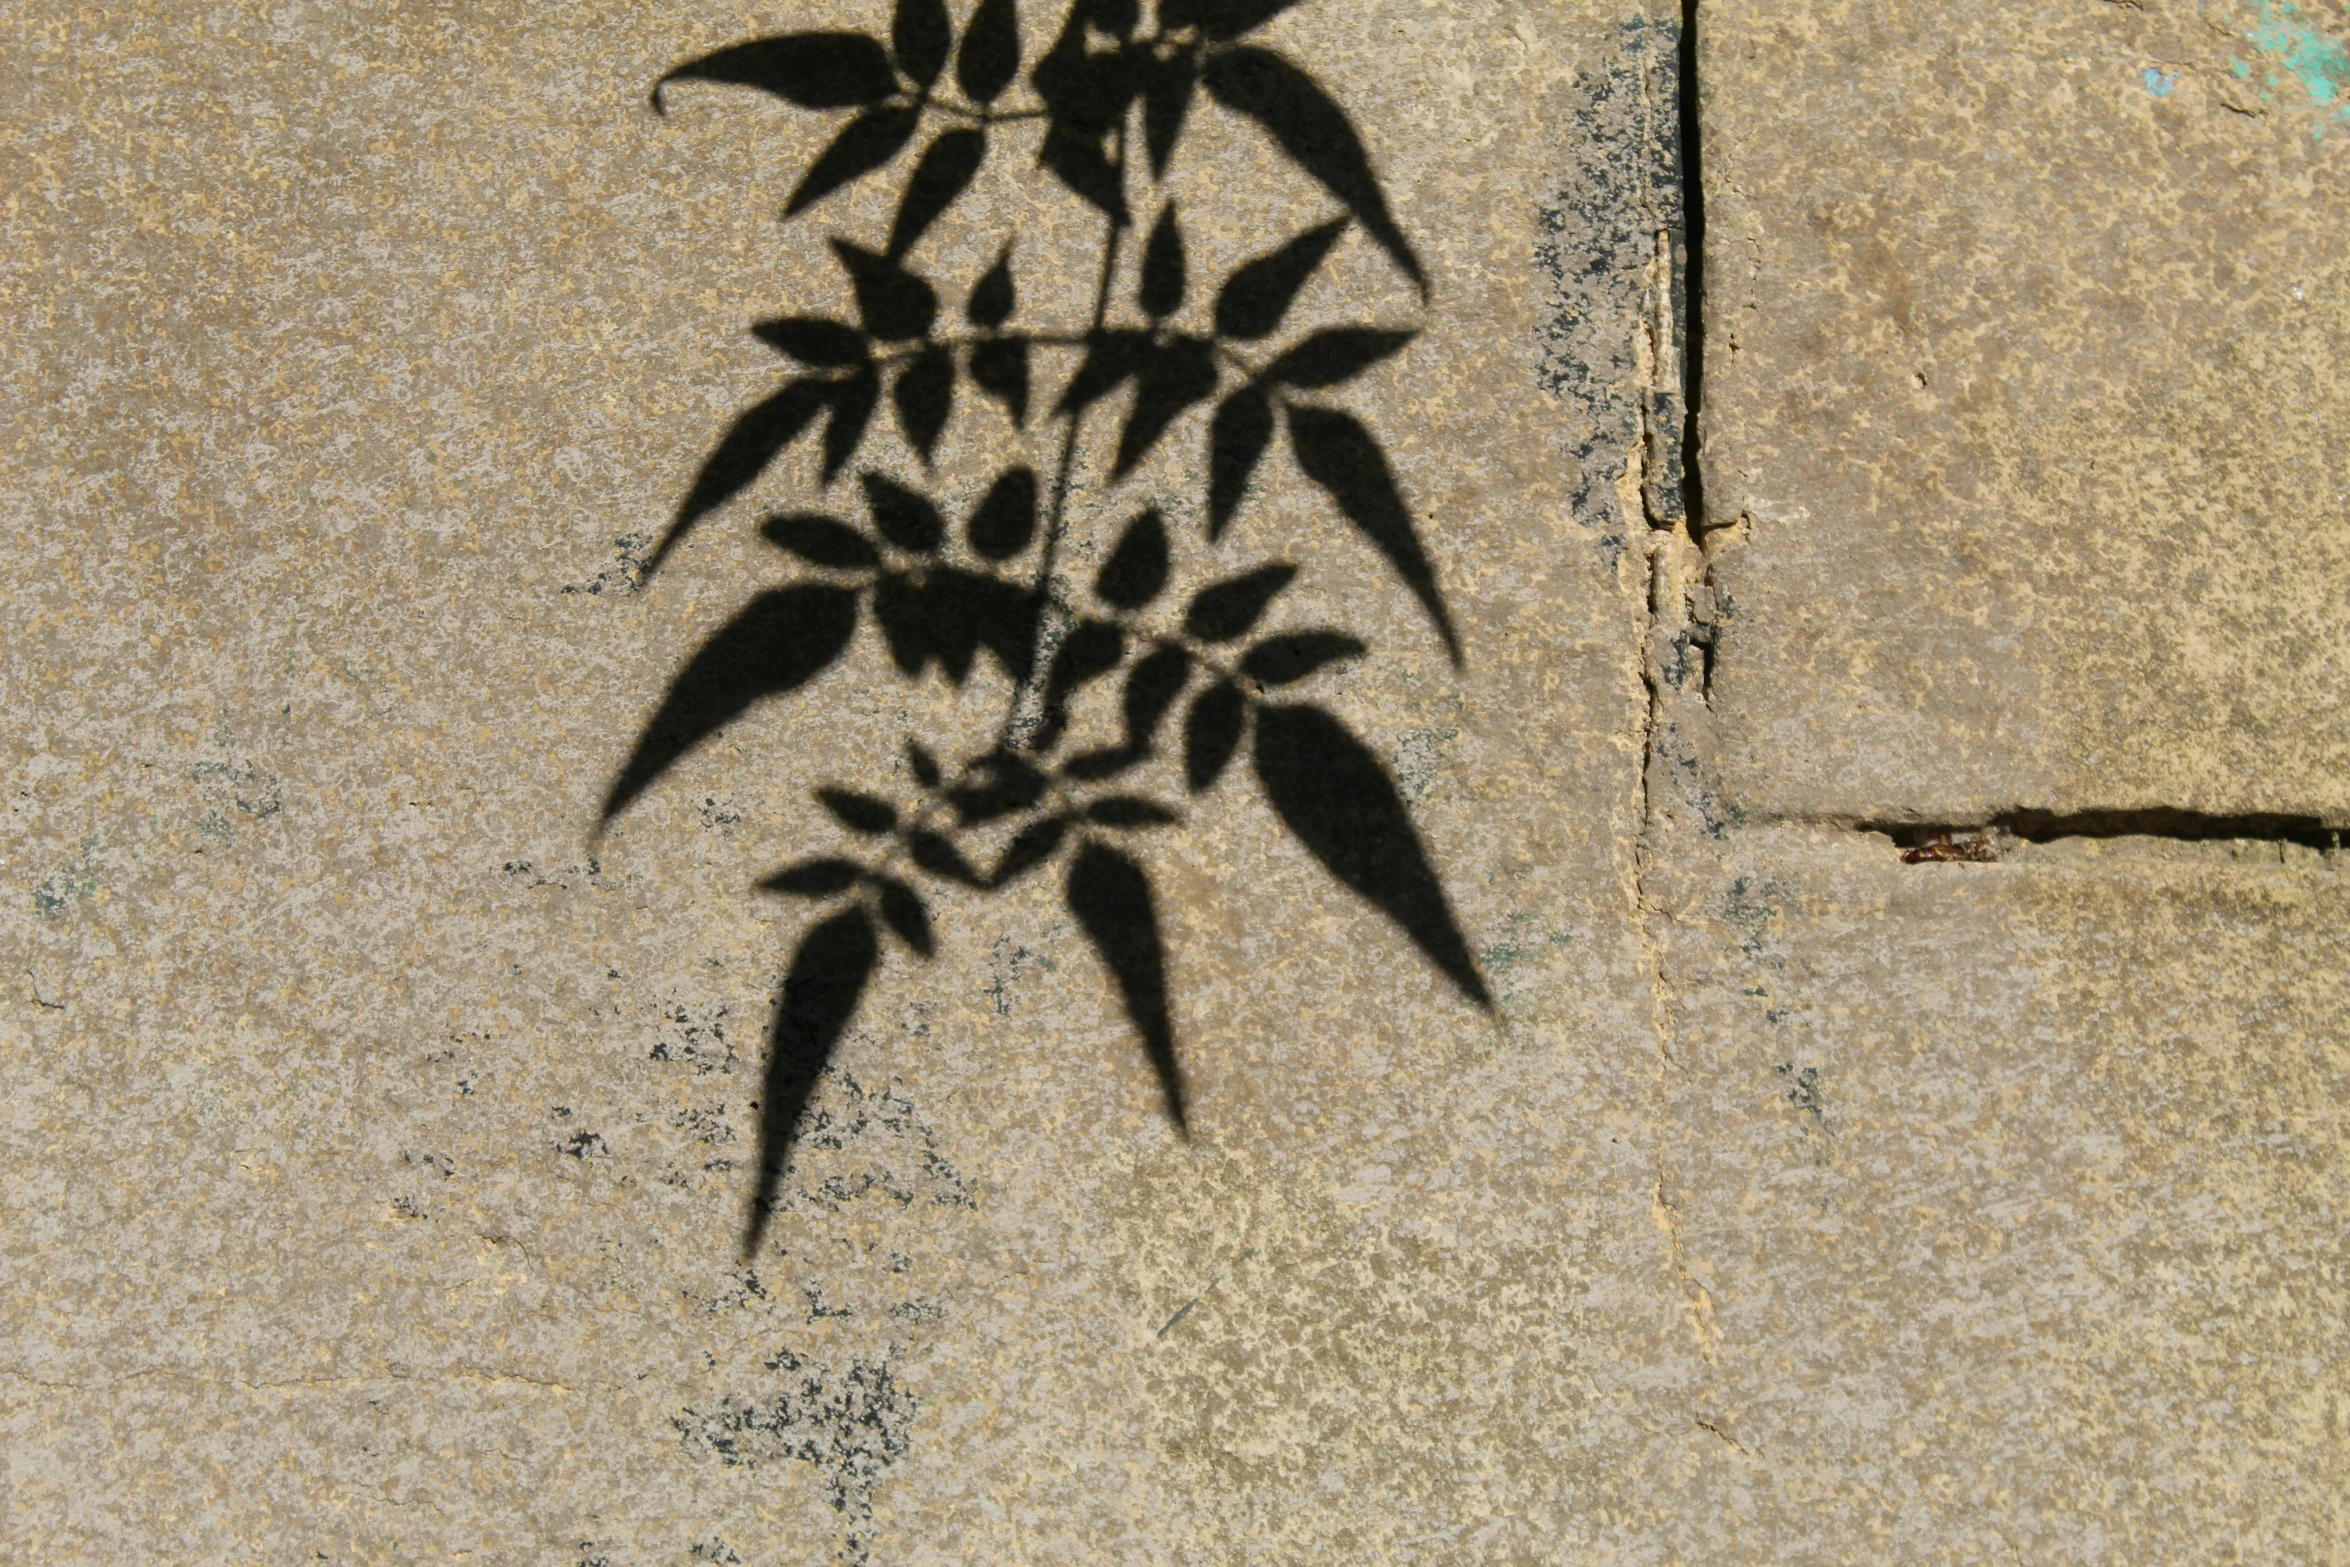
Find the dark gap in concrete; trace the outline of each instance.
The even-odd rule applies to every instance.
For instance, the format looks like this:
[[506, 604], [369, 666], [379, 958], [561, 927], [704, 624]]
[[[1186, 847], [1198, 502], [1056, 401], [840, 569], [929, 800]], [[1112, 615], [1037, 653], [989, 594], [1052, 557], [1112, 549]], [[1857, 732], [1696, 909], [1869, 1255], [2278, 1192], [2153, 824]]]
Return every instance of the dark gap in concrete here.
[[[1698, 419], [1701, 405], [1705, 356], [1705, 207], [1701, 140], [1698, 12], [1700, 0], [1682, 0], [1682, 16], [1678, 48], [1678, 124], [1681, 198], [1684, 239], [1681, 372], [1683, 384], [1682, 479], [1685, 514], [1690, 538], [1701, 539], [1705, 530]], [[1707, 649], [1708, 675], [1712, 649]]]
[[[1887, 835], [1911, 862], [1996, 858], [1988, 848], [1992, 833], [2034, 843], [2045, 843], [2068, 838], [2108, 839], [2138, 836], [2184, 841], [2238, 841], [2290, 843], [2324, 851], [2340, 850], [2346, 829], [2327, 825], [2320, 817], [2269, 813], [2224, 815], [2169, 808], [2109, 810], [2063, 814], [2040, 810], [2015, 810], [1973, 823], [1858, 822], [1856, 829]], [[1980, 844], [1986, 852], [1970, 852]]]

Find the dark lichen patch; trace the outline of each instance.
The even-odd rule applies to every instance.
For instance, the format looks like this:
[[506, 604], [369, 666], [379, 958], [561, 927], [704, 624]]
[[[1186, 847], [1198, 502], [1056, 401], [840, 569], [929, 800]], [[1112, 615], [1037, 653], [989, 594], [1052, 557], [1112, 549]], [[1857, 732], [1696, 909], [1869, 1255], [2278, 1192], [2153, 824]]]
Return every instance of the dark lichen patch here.
[[597, 856], [591, 854], [582, 861], [557, 867], [542, 868], [529, 860], [510, 860], [503, 864], [501, 874], [509, 881], [530, 888], [552, 887], [567, 891], [576, 884], [602, 886], [603, 869]]
[[647, 1053], [649, 1060], [687, 1065], [698, 1075], [734, 1072], [738, 1058], [729, 1031], [731, 1008], [723, 1003], [697, 1010], [675, 1000], [663, 1005], [658, 1037]]
[[93, 895], [99, 886], [99, 872], [96, 857], [100, 844], [100, 835], [93, 834], [84, 840], [72, 865], [52, 873], [32, 889], [31, 897], [35, 910], [45, 919], [61, 918], [77, 903]]
[[1795, 895], [1791, 888], [1773, 878], [1735, 877], [1723, 900], [1720, 918], [1740, 933], [1740, 950], [1749, 958], [1761, 956], [1767, 944], [1773, 937], [1786, 905]]
[[612, 560], [590, 578], [580, 583], [566, 585], [561, 591], [566, 595], [633, 595], [641, 590], [651, 542], [649, 535], [642, 533], [629, 533], [614, 540]]
[[832, 1509], [849, 1520], [838, 1558], [855, 1564], [870, 1561], [873, 1489], [906, 1452], [919, 1403], [898, 1378], [889, 1360], [850, 1359], [845, 1366], [816, 1363], [785, 1349], [765, 1363], [783, 1385], [747, 1396], [727, 1396], [711, 1406], [687, 1406], [671, 1423], [689, 1457], [731, 1468], [754, 1468], [786, 1462], [805, 1463], [817, 1471]]
[[1019, 1005], [1027, 982], [1033, 975], [1056, 973], [1059, 966], [1052, 950], [1056, 940], [1067, 928], [1056, 922], [1045, 932], [1035, 948], [1008, 937], [997, 940], [991, 953], [989, 983], [985, 991], [998, 1016], [1010, 1016]]
[[[919, 1205], [967, 1208], [976, 1205], [976, 1187], [937, 1150], [933, 1129], [920, 1117], [913, 1102], [889, 1085], [870, 1091], [852, 1074], [828, 1067], [790, 1170], [803, 1179], [795, 1200], [833, 1213], [873, 1196], [903, 1208]], [[861, 1156], [859, 1168], [841, 1168], [838, 1161], [811, 1159], [811, 1155], [852, 1152]]]
[[599, 1133], [583, 1130], [557, 1143], [557, 1151], [576, 1160], [609, 1158], [610, 1150], [606, 1139]]
[[[199, 839], [223, 843], [235, 842], [243, 829], [280, 815], [283, 808], [283, 783], [276, 775], [266, 773], [250, 761], [229, 760], [196, 763], [189, 771], [189, 779], [197, 785], [205, 807], [192, 826]], [[197, 852], [206, 852], [200, 843]]]
[[[1582, 76], [1564, 140], [1567, 164], [1552, 195], [1538, 209], [1534, 260], [1551, 287], [1535, 379], [1570, 410], [1567, 440], [1578, 467], [1573, 512], [1619, 550], [1634, 522], [1667, 522], [1682, 515], [1682, 392], [1677, 372], [1685, 342], [1687, 247], [1684, 230], [1680, 84], [1681, 32], [1676, 23], [1637, 18], [1625, 24], [1605, 65]], [[1648, 519], [1626, 518], [1613, 486], [1638, 457], [1644, 473]]]
[[1718, 841], [1726, 839], [1736, 813], [1715, 787], [1711, 771], [1691, 737], [1676, 723], [1666, 722], [1653, 740], [1653, 757], [1662, 768], [1681, 804], [1694, 814], [1707, 836]]
[[683, 1292], [703, 1315], [720, 1315], [752, 1308], [768, 1302], [773, 1298], [755, 1268], [745, 1266], [734, 1270], [727, 1276], [724, 1284], [708, 1293]]
[[[737, 1162], [731, 1152], [720, 1151], [730, 1149], [738, 1142], [738, 1130], [728, 1116], [729, 1106], [725, 1101], [712, 1104], [684, 1106], [670, 1114], [669, 1124], [672, 1129], [700, 1147], [703, 1157], [700, 1167], [705, 1173], [730, 1172]], [[681, 1179], [670, 1184], [688, 1184]]]
[[1825, 1101], [1818, 1068], [1813, 1066], [1797, 1066], [1791, 1062], [1776, 1065], [1773, 1071], [1788, 1083], [1783, 1097], [1800, 1111], [1807, 1112], [1817, 1121], [1821, 1119]]

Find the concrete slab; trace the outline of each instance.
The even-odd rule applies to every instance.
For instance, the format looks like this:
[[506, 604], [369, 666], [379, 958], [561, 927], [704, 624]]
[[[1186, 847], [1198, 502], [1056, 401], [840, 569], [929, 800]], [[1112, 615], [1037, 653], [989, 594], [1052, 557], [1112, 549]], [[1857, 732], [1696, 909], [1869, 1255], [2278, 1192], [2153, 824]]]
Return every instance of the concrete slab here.
[[[1165, 515], [1173, 599], [1269, 557], [1301, 564], [1278, 623], [1343, 626], [1369, 646], [1291, 686], [1347, 723], [1415, 820], [1463, 947], [1404, 929], [1318, 864], [1244, 773], [1195, 798], [1172, 745], [1123, 784], [1181, 809], [1182, 827], [1112, 834], [1149, 869], [1189, 1099], [1187, 1142], [1058, 870], [988, 894], [927, 883], [938, 952], [889, 951], [822, 1077], [758, 1249], [739, 1258], [783, 977], [817, 912], [754, 887], [782, 864], [865, 845], [810, 795], [837, 782], [922, 810], [909, 737], [953, 756], [1044, 710], [982, 653], [967, 681], [902, 680], [880, 636], [685, 755], [599, 834], [599, 809], [668, 682], [753, 594], [811, 574], [760, 540], [760, 519], [816, 505], [868, 522], [854, 470], [830, 486], [804, 440], [647, 567], [718, 432], [792, 373], [744, 325], [858, 306], [822, 238], [887, 236], [909, 158], [777, 230], [776, 214], [838, 121], [702, 82], [642, 106], [660, 73], [759, 26], [655, 7], [10, 12], [0, 290], [11, 311], [0, 485], [20, 564], [1, 584], [6, 824], [0, 831], [0, 1394], [11, 1557], [627, 1563], [2326, 1559], [2343, 1527], [2342, 860], [2216, 812], [2334, 813], [2339, 544], [2323, 507], [2288, 557], [2279, 453], [2335, 417], [2330, 294], [2298, 318], [2254, 284], [2312, 248], [2340, 193], [2312, 95], [2175, 9], [1954, 18], [1812, 4], [1708, 20], [1712, 241], [1702, 510], [1679, 472], [1685, 336], [1677, 7], [1597, 3], [1530, 10], [1296, 7], [1256, 35], [1305, 64], [1362, 128], [1394, 230], [1311, 133], [1303, 179], [1262, 131], [1198, 102], [1171, 175], [1190, 280], [1172, 329], [1205, 336], [1211, 279], [1354, 206], [1294, 313], [1419, 334], [1320, 401], [1360, 415], [1419, 524], [1460, 662], [1347, 477], [1275, 447], [1212, 548], [1206, 405], [1122, 478], [1106, 433], [1078, 446], [1055, 589], [1082, 614], [1138, 505]], [[954, 320], [1010, 235], [1024, 327], [1086, 319], [1100, 216], [1035, 176], [1027, 123], [910, 253]], [[1055, 471], [1042, 391], [1022, 435], [965, 385], [928, 460], [886, 402], [860, 460], [939, 496], [958, 524], [1014, 457]], [[1896, 842], [1850, 825], [2160, 806], [2222, 839]], [[2145, 189], [2244, 235], [2231, 261], [2186, 222], [2148, 238], [2105, 183], [2040, 179], [2065, 90]], [[2091, 601], [2048, 549], [2044, 511], [2080, 500], [2128, 636], [2052, 662], [2049, 625]], [[1120, 691], [1100, 681], [1074, 705], [1087, 746], [1120, 737]], [[2103, 228], [2048, 237], [2009, 275], [2025, 216], [2090, 213]], [[1967, 125], [1923, 117], [1935, 61], [1998, 66], [1952, 77]], [[2084, 475], [2118, 451], [2166, 536]], [[1140, 310], [1152, 193], [1110, 292]], [[2132, 47], [2151, 55], [2128, 115], [2100, 83]], [[1920, 570], [1949, 588], [1914, 624], [1885, 608]], [[895, 38], [889, 6], [853, 0], [838, 23]], [[2282, 60], [2286, 13], [2231, 25]]]
[[2339, 9], [2242, 0], [2195, 4], [1817, 5], [1709, 9], [1705, 28], [1710, 245], [1705, 447], [1721, 633], [1713, 666], [1724, 788], [1756, 815], [1978, 823], [2010, 810], [2271, 813], [2350, 823], [2350, 727], [2341, 698], [2350, 669], [2349, 278], [2339, 239], [2350, 226], [2350, 155]]
[[[596, 1561], [1409, 1559], [1600, 1540], [1615, 1455], [1646, 1439], [1638, 1377], [1679, 1330], [1652, 1207], [1656, 1069], [1630, 905], [1640, 580], [1573, 501], [1578, 472], [1539, 367], [1553, 304], [1528, 283], [1544, 210], [1576, 198], [1590, 82], [1670, 40], [1597, 3], [1509, 17], [1394, 6], [1282, 17], [1266, 32], [1348, 106], [1430, 284], [1428, 305], [1360, 222], [1297, 306], [1300, 319], [1421, 327], [1410, 349], [1339, 393], [1386, 442], [1462, 637], [1456, 668], [1415, 598], [1281, 453], [1216, 553], [1200, 549], [1206, 409], [1113, 496], [1102, 440], [1079, 463], [1064, 576], [1079, 599], [1139, 497], [1161, 501], [1178, 533], [1176, 592], [1280, 554], [1306, 565], [1283, 624], [1342, 623], [1373, 644], [1365, 674], [1314, 677], [1414, 810], [1494, 1009], [1486, 1015], [1235, 785], [1183, 805], [1189, 826], [1146, 849], [1166, 928], [1194, 1140], [1174, 1139], [1132, 1028], [1050, 877], [998, 898], [936, 899], [937, 959], [891, 958], [840, 1048], [762, 1250], [738, 1262], [776, 989], [810, 914], [751, 886], [786, 861], [855, 846], [809, 794], [825, 781], [903, 794], [908, 736], [972, 740], [1002, 719], [1009, 681], [898, 681], [878, 641], [687, 758], [599, 841], [596, 809], [671, 675], [752, 592], [792, 577], [756, 522], [825, 493], [805, 443], [643, 581], [650, 545], [718, 435], [779, 373], [750, 320], [852, 305], [823, 235], [884, 236], [903, 170], [818, 207], [779, 244], [775, 212], [827, 135], [824, 121], [751, 94], [681, 84], [658, 120], [643, 97], [661, 71], [741, 32], [670, 6], [424, 14], [394, 7], [10, 13], [5, 293], [18, 328], [1, 449], [22, 568], [7, 579], [6, 1122], [7, 1539], [19, 1555]], [[1205, 105], [1172, 175], [1194, 276], [1211, 280], [1337, 209], [1248, 123]], [[994, 170], [920, 252], [954, 305], [1011, 237], [1029, 322], [1091, 295], [1057, 247], [1099, 238], [1087, 209], [1016, 160]], [[868, 458], [967, 507], [1013, 449], [1050, 471], [1052, 430], [1031, 418], [1032, 452], [967, 392], [928, 479], [892, 426]], [[1078, 718], [1116, 739], [1114, 690]], [[888, 8], [862, 4], [841, 23], [889, 31]]]
[[1684, 1138], [1666, 1177], [1681, 1267], [1703, 1287], [1706, 1374], [1691, 1399], [1720, 1448], [1657, 1527], [1682, 1556], [1799, 1561], [2329, 1560], [2345, 1536], [2343, 1407], [2350, 1343], [2345, 1301], [2343, 1107], [2350, 1084], [2350, 890], [2339, 860], [2292, 848], [2132, 839], [2025, 846], [2000, 863], [1904, 863], [1886, 836], [1786, 829], [1745, 834], [1714, 865], [1652, 880], [1672, 988], [1673, 1116]]

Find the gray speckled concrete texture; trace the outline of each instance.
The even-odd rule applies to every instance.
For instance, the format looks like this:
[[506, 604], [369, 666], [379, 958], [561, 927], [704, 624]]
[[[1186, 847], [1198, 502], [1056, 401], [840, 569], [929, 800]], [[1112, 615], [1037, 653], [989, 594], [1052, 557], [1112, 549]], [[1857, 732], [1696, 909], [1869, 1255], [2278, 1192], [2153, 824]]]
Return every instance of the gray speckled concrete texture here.
[[1785, 1561], [2343, 1561], [2350, 1536], [2350, 1340], [2342, 1108], [2350, 1059], [2350, 884], [2333, 834], [2349, 818], [2350, 472], [2343, 467], [2350, 160], [2340, 6], [2136, 4], [1706, 6], [1702, 38], [1707, 260], [1701, 534], [1656, 549], [1647, 812], [1641, 879], [1670, 1068], [1661, 1152], [1678, 1265], [1702, 1298], [1703, 1370], [1685, 1396], [1721, 1449], [1656, 1489], [1660, 1556]]
[[[808, 791], [835, 779], [887, 791], [907, 736], [986, 733], [1009, 685], [897, 681], [877, 644], [729, 729], [597, 838], [596, 806], [669, 675], [779, 565], [754, 523], [818, 486], [802, 446], [644, 582], [644, 555], [717, 432], [776, 379], [747, 321], [846, 304], [821, 236], [886, 231], [896, 180], [775, 222], [824, 125], [749, 94], [681, 87], [657, 120], [643, 94], [678, 59], [810, 15], [643, 6], [19, 6], [0, 18], [1, 514], [9, 521], [0, 846], [0, 1554], [27, 1560], [1020, 1563], [2345, 1560], [2350, 1411], [2342, 1146], [2350, 892], [2341, 857], [2297, 840], [1987, 837], [1988, 862], [1909, 862], [1866, 822], [1983, 825], [2005, 811], [2275, 813], [2344, 822], [2344, 584], [2340, 233], [2350, 121], [2318, 137], [2338, 6], [1706, 7], [1705, 511], [1684, 517], [1673, 481], [1676, 7], [1301, 6], [1266, 28], [1352, 110], [1433, 285], [1425, 310], [1358, 232], [1299, 310], [1422, 323], [1412, 347], [1347, 390], [1414, 502], [1467, 652], [1452, 666], [1415, 605], [1278, 461], [1205, 574], [1282, 552], [1304, 563], [1295, 613], [1355, 628], [1373, 655], [1316, 686], [1398, 777], [1497, 1000], [1484, 1017], [1230, 784], [1150, 844], [1194, 1096], [1192, 1141], [1172, 1137], [1114, 994], [1051, 884], [939, 905], [940, 955], [884, 967], [835, 1063], [762, 1252], [737, 1261], [768, 1015], [806, 911], [752, 891], [776, 864], [842, 842]], [[1173, 176], [1198, 272], [1216, 276], [1322, 213], [1256, 133], [1206, 117]], [[1016, 231], [1024, 258], [1074, 244], [1084, 213], [1007, 165], [922, 243], [951, 300]], [[1195, 527], [1203, 419], [1112, 494], [1082, 466], [1069, 548], [1088, 567], [1141, 494]], [[1007, 437], [967, 401], [938, 453], [937, 486], [976, 497]], [[1024, 308], [1065, 311], [1086, 280], [1023, 261]], [[846, 0], [823, 21], [887, 31], [886, 6]]]
[[1706, 32], [1712, 247], [1708, 522], [1752, 536], [1722, 551], [1715, 580], [1733, 607], [1721, 660], [1721, 743], [1740, 804], [1760, 815], [1975, 823], [2006, 811], [2182, 810], [2303, 815], [2350, 824], [2350, 499], [2350, 278], [2342, 238], [2350, 228], [2350, 79], [2341, 6], [2264, 0], [1988, 4], [1818, 4], [1723, 7]]

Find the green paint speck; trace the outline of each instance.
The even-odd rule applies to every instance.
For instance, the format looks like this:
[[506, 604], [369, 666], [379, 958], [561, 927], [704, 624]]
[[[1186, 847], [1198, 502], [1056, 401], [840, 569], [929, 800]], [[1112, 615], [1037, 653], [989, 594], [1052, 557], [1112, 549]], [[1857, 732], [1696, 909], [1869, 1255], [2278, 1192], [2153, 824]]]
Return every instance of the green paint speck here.
[[33, 890], [32, 899], [36, 910], [45, 918], [56, 918], [65, 914], [76, 901], [87, 898], [97, 890], [98, 877], [94, 856], [100, 845], [100, 836], [93, 834], [81, 844], [77, 866], [53, 874]]
[[[2331, 106], [2350, 88], [2350, 50], [2340, 41], [2296, 19], [2301, 8], [2290, 0], [2262, 0], [2260, 21], [2245, 36], [2300, 81], [2314, 105]], [[2279, 80], [2272, 72], [2268, 79], [2273, 87]]]

